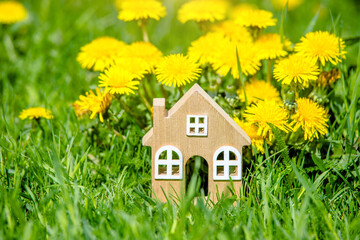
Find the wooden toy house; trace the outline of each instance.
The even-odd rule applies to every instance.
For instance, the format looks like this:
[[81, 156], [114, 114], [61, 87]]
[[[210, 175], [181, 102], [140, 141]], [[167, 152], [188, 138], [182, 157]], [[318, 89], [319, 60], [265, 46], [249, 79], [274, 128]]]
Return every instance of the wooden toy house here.
[[152, 189], [157, 198], [162, 201], [166, 201], [166, 197], [164, 193], [171, 197], [172, 196], [180, 195], [186, 191], [186, 186], [185, 182], [189, 160], [194, 156], [199, 156], [206, 160], [205, 164], [208, 169], [207, 184], [207, 190], [204, 195], [209, 196], [212, 201], [217, 202], [216, 196], [217, 190], [220, 194], [228, 192], [227, 186], [230, 186], [230, 178], [232, 179], [234, 186], [237, 191], [241, 188], [242, 160], [242, 147], [251, 144], [250, 138], [230, 116], [196, 83], [168, 112], [165, 108], [165, 98], [155, 98], [153, 101], [153, 126], [146, 135], [142, 138], [143, 145], [152, 147]]

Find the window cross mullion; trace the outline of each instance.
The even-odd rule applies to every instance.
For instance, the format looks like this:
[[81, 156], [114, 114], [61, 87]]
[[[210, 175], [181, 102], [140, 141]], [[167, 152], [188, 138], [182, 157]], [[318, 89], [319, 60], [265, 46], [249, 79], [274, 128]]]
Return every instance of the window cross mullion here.
[[229, 150], [225, 150], [224, 153], [224, 177], [227, 177], [228, 179], [229, 175]]
[[168, 149], [166, 150], [167, 152], [167, 176], [171, 176], [172, 174], [172, 162], [171, 164], [172, 156], [172, 150]]
[[[208, 131], [207, 126], [208, 128], [207, 121], [207, 115], [187, 115], [187, 135], [190, 136], [207, 136]], [[199, 122], [201, 118], [203, 122]]]

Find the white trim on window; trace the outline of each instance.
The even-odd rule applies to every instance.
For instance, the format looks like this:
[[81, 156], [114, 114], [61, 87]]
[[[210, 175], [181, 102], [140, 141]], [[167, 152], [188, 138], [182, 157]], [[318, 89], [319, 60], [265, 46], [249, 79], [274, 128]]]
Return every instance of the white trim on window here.
[[[213, 159], [213, 179], [216, 180], [230, 180], [230, 178], [233, 180], [241, 180], [241, 155], [239, 151], [233, 147], [229, 146], [223, 146], [218, 149], [214, 154]], [[231, 151], [235, 157], [235, 159], [230, 159], [230, 155]], [[221, 153], [223, 153], [223, 159], [219, 160], [218, 158]], [[230, 172], [230, 168], [235, 170], [234, 172]]]
[[206, 115], [187, 115], [187, 136], [207, 136], [208, 132], [208, 116]]
[[[181, 151], [177, 148], [173, 146], [168, 145], [162, 147], [156, 152], [155, 157], [155, 179], [182, 179], [183, 171], [183, 157]], [[166, 172], [164, 173], [159, 172], [159, 168], [164, 165], [166, 168]], [[166, 159], [159, 159], [160, 155], [166, 151]], [[174, 152], [178, 155], [179, 159], [172, 159], [173, 155], [173, 151]], [[178, 167], [178, 172], [174, 174], [173, 172], [174, 168]]]

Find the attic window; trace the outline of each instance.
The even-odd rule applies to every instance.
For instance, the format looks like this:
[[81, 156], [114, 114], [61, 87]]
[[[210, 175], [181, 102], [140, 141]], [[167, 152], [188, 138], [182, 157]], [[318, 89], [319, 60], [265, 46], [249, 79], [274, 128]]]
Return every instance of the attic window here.
[[208, 129], [207, 131], [208, 116], [206, 115], [187, 115], [187, 136], [207, 136], [207, 135]]
[[229, 146], [223, 146], [218, 149], [215, 153], [213, 159], [213, 179], [216, 180], [230, 180], [230, 178], [233, 180], [241, 180], [241, 155], [239, 151], [233, 147]]

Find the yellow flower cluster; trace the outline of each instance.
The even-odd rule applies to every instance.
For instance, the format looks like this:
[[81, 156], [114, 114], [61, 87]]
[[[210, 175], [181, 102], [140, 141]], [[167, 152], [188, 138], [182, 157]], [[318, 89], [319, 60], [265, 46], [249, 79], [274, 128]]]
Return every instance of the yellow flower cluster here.
[[[234, 112], [239, 112], [242, 120], [234, 116], [234, 121], [250, 136], [253, 145], [259, 152], [264, 153], [264, 143], [271, 145], [275, 138], [273, 127], [287, 133], [301, 134], [306, 141], [314, 141], [327, 133], [329, 115], [325, 108], [308, 97], [311, 90], [321, 86], [323, 91], [341, 76], [340, 70], [334, 67], [344, 59], [346, 54], [344, 40], [326, 31], [309, 32], [294, 46], [285, 36], [263, 29], [277, 25], [277, 21], [272, 12], [260, 9], [252, 5], [244, 4], [233, 6], [226, 0], [190, 0], [181, 6], [177, 14], [178, 20], [182, 23], [193, 21], [200, 25], [203, 35], [191, 42], [186, 55], [181, 53], [165, 55], [149, 41], [145, 26], [150, 19], [159, 20], [167, 15], [166, 9], [160, 0], [116, 0], [119, 19], [125, 21], [136, 21], [141, 29], [144, 41], [136, 41], [129, 44], [109, 36], [98, 37], [82, 47], [76, 59], [84, 69], [100, 72], [98, 78], [98, 86], [95, 91], [88, 91], [72, 104], [77, 118], [89, 114], [92, 120], [98, 115], [101, 123], [108, 119], [109, 110], [113, 100], [120, 100], [122, 106], [127, 113], [131, 114], [131, 109], [127, 109], [121, 99], [131, 94], [137, 94], [148, 110], [152, 112], [151, 105], [148, 101], [157, 96], [158, 88], [165, 97], [168, 93], [163, 86], [178, 87], [181, 94], [183, 86], [198, 79], [211, 82], [216, 78], [216, 84], [222, 87], [227, 84], [235, 82], [234, 87], [240, 81], [245, 84], [237, 90], [238, 101], [233, 101], [243, 109], [234, 109]], [[28, 13], [21, 3], [3, 0], [0, 4], [0, 23], [7, 24], [24, 20]], [[20, 119], [50, 119], [54, 117], [51, 111], [43, 107], [24, 109], [19, 116]], [[272, 0], [275, 8], [283, 8], [286, 4], [289, 9], [293, 9], [300, 5], [303, 0]], [[304, 88], [309, 88], [306, 93], [300, 91]], [[156, 80], [160, 88], [153, 85]], [[260, 80], [267, 75], [267, 81]], [[262, 67], [262, 63], [267, 63], [267, 67]], [[287, 95], [295, 97], [287, 99]], [[276, 81], [272, 80], [272, 73]]]
[[79, 100], [75, 101], [74, 105], [76, 106], [75, 108], [76, 112], [75, 112], [77, 116], [81, 116], [85, 113], [91, 113], [90, 118], [90, 119], [94, 119], [97, 113], [98, 115], [99, 113], [99, 118], [101, 122], [105, 122], [103, 117], [105, 113], [106, 114], [111, 104], [112, 100], [112, 95], [109, 93], [104, 93], [101, 89], [97, 88], [96, 90], [96, 94], [95, 95], [93, 91], [86, 92], [85, 97], [84, 95], [80, 95]]
[[162, 52], [156, 47], [152, 44], [148, 42], [144, 42], [140, 41], [139, 42], [135, 42], [130, 45], [127, 47], [125, 52], [124, 53], [123, 58], [127, 59], [134, 58], [132, 59], [137, 58], [142, 60], [146, 62], [148, 65], [149, 70], [152, 71], [155, 67], [161, 60], [163, 56]]
[[46, 109], [42, 107], [36, 107], [32, 108], [29, 108], [22, 111], [19, 117], [19, 118], [23, 120], [27, 118], [32, 119], [41, 119], [39, 118], [52, 119], [53, 117], [53, 115], [51, 111]]
[[190, 82], [199, 77], [201, 70], [198, 64], [192, 59], [182, 55], [183, 54], [175, 54], [164, 57], [163, 59], [157, 66], [157, 68], [155, 72], [158, 78], [158, 81], [163, 83], [164, 85], [171, 86], [182, 86], [186, 84], [186, 82]]
[[114, 38], [105, 36], [106, 37], [100, 37], [94, 40], [90, 43], [82, 47], [80, 52], [77, 57], [77, 61], [81, 64], [82, 68], [91, 69], [95, 71], [102, 71], [112, 65], [116, 59], [120, 57], [126, 45], [125, 43]]
[[28, 14], [26, 9], [22, 3], [14, 1], [3, 1], [1, 2], [0, 3], [0, 24], [11, 24], [25, 20]]
[[[254, 103], [256, 103], [260, 101], [269, 100], [273, 100], [277, 102], [281, 102], [280, 94], [277, 90], [271, 83], [260, 80], [255, 79], [245, 83], [245, 91], [247, 100], [249, 104]], [[243, 102], [245, 102], [245, 97], [243, 88], [238, 90], [239, 99]]]
[[252, 105], [245, 110], [244, 116], [248, 122], [257, 126], [258, 128], [257, 134], [269, 139], [270, 143], [274, 136], [271, 129], [271, 124], [276, 127], [285, 132], [291, 131], [288, 121], [288, 111], [280, 104], [273, 100], [266, 101], [260, 101]]
[[162, 4], [162, 3], [156, 0], [122, 0], [117, 3], [119, 9], [120, 9], [118, 17], [121, 20], [125, 21], [142, 20], [153, 19], [158, 20], [166, 15], [166, 9]]
[[[320, 73], [320, 63], [323, 67], [327, 63], [337, 65], [345, 57], [346, 51], [344, 51], [345, 45], [343, 40], [328, 32], [316, 31], [318, 32], [310, 32], [300, 39], [301, 42], [295, 45], [295, 50], [297, 53], [279, 61], [275, 66], [274, 71], [274, 77], [279, 81], [287, 85], [299, 85], [303, 88], [309, 87], [310, 82], [324, 82], [326, 73]], [[332, 81], [336, 80], [335, 77]], [[332, 79], [330, 75], [329, 79]], [[326, 83], [322, 84], [326, 86]]]
[[230, 71], [234, 78], [239, 78], [238, 64], [237, 57], [239, 59], [241, 70], [245, 75], [253, 75], [260, 67], [260, 57], [255, 53], [257, 53], [255, 45], [250, 40], [246, 43], [239, 43], [235, 41], [232, 41], [221, 33], [210, 33], [194, 41], [191, 45], [188, 51], [188, 55], [193, 58], [198, 60], [203, 65], [207, 63], [211, 64], [220, 76], [226, 76]]
[[[152, 79], [156, 79], [162, 85], [179, 88], [199, 78], [204, 73], [209, 72], [217, 77], [217, 84], [228, 79], [234, 80], [247, 79], [243, 88], [237, 90], [241, 106], [247, 101], [244, 111], [240, 110], [243, 121], [236, 117], [233, 118], [249, 135], [253, 144], [259, 152], [264, 152], [264, 143], [271, 145], [275, 138], [272, 126], [286, 133], [293, 132], [303, 133], [304, 139], [310, 141], [326, 134], [328, 115], [324, 108], [308, 98], [299, 98], [299, 92], [297, 92], [290, 108], [284, 96], [286, 91], [294, 90], [299, 91], [304, 88], [314, 87], [313, 82], [324, 85], [327, 78], [336, 79], [335, 70], [320, 73], [320, 67], [328, 63], [335, 65], [345, 58], [344, 44], [343, 40], [327, 32], [309, 32], [294, 47], [286, 37], [276, 33], [263, 33], [263, 29], [276, 25], [277, 21], [271, 12], [257, 8], [253, 5], [245, 4], [230, 7], [230, 3], [225, 0], [191, 0], [181, 6], [177, 13], [178, 20], [182, 23], [193, 21], [199, 24], [204, 34], [190, 44], [187, 54], [171, 54], [166, 56], [156, 47], [148, 41], [145, 25], [148, 19], [158, 20], [166, 15], [166, 9], [159, 0], [117, 0], [120, 20], [127, 21], [137, 20], [143, 33], [144, 40], [128, 44], [111, 37], [101, 37], [82, 47], [77, 59], [83, 68], [99, 71], [99, 87], [95, 94], [90, 90], [73, 104], [77, 117], [89, 113], [93, 119], [99, 113], [99, 119], [103, 122], [114, 95], [138, 94], [150, 112], [152, 106], [146, 102], [146, 98], [151, 99], [146, 91]], [[297, 7], [303, 0], [288, 1], [288, 9]], [[275, 7], [284, 6], [284, 0], [272, 0]], [[266, 75], [268, 81], [258, 80]], [[267, 68], [262, 68], [262, 62], [267, 63]], [[165, 96], [166, 88], [160, 88]], [[278, 83], [272, 81], [272, 74]]]
[[288, 85], [295, 84], [299, 84], [304, 87], [308, 87], [311, 80], [316, 80], [320, 72], [318, 67], [313, 59], [297, 54], [293, 54], [287, 58], [280, 61], [275, 65], [274, 72], [274, 76], [277, 80], [282, 82], [284, 84]]
[[303, 130], [305, 140], [309, 139], [310, 141], [316, 138], [319, 138], [319, 135], [323, 135], [327, 133], [327, 129], [328, 125], [327, 124], [328, 118], [327, 111], [316, 103], [309, 99], [305, 98], [300, 98], [296, 101], [297, 105], [297, 110], [295, 114], [291, 118], [293, 121], [292, 125], [295, 132], [300, 128]]
[[227, 8], [229, 4], [224, 0], [191, 0], [183, 5], [178, 12], [178, 18], [181, 23], [184, 23], [191, 20], [198, 22], [205, 22], [207, 21], [212, 22], [222, 20], [225, 18]]
[[237, 24], [248, 27], [253, 27], [262, 29], [271, 26], [275, 26], [277, 21], [274, 17], [273, 19], [273, 15], [271, 12], [263, 10], [253, 9], [247, 9], [247, 10], [239, 12], [239, 13], [235, 21]]
[[318, 32], [311, 32], [305, 35], [305, 37], [301, 37], [300, 43], [296, 44], [295, 49], [298, 53], [305, 56], [320, 62], [324, 66], [327, 61], [335, 65], [340, 62], [345, 56], [346, 52], [344, 51], [345, 45], [344, 41], [340, 38], [336, 37], [335, 35], [328, 32], [316, 31]]
[[[230, 72], [233, 77], [238, 79], [240, 77], [238, 63], [240, 64], [240, 69], [243, 74], [247, 76], [256, 74], [260, 68], [262, 59], [277, 59], [288, 55], [287, 50], [291, 49], [291, 42], [284, 37], [282, 40], [280, 34], [270, 34], [258, 35], [254, 28], [260, 29], [275, 25], [277, 20], [273, 18], [272, 13], [264, 10], [259, 10], [250, 5], [243, 4], [234, 8], [230, 15], [233, 16], [233, 19], [211, 25], [209, 29], [209, 32], [192, 42], [188, 50], [188, 55], [193, 58], [197, 59], [202, 66], [208, 64], [212, 66], [220, 76], [225, 76]], [[195, 5], [196, 0], [191, 2]]]
[[253, 42], [252, 37], [250, 33], [246, 27], [241, 26], [237, 25], [234, 21], [230, 20], [229, 20], [216, 24], [214, 24], [211, 28], [211, 32], [222, 34], [224, 37], [228, 38], [232, 41], [239, 43], [249, 43]]
[[108, 92], [109, 92], [113, 94], [125, 94], [129, 95], [130, 93], [134, 94], [134, 93], [133, 89], [137, 89], [137, 86], [140, 82], [136, 79], [136, 75], [125, 68], [120, 67], [119, 65], [115, 65], [105, 70], [104, 74], [100, 74], [99, 79], [100, 79], [99, 84], [100, 87], [105, 87], [107, 93]]
[[251, 43], [245, 44], [238, 44], [235, 42], [224, 39], [222, 48], [215, 49], [214, 58], [212, 64], [213, 66], [221, 76], [226, 76], [229, 70], [234, 78], [239, 79], [238, 59], [239, 59], [241, 70], [245, 75], [254, 75], [259, 69], [261, 65], [259, 55], [257, 55], [257, 50], [255, 46]]
[[[240, 120], [236, 117], [234, 117], [233, 120], [247, 133], [251, 140], [251, 144], [256, 147], [256, 149], [262, 153], [266, 152], [265, 151], [264, 146], [264, 140], [262, 136], [258, 134], [258, 127], [251, 123]], [[267, 144], [271, 144], [268, 140], [267, 143]]]
[[284, 39], [282, 43], [281, 38], [279, 34], [266, 34], [262, 35], [256, 40], [255, 44], [257, 48], [258, 54], [259, 54], [261, 59], [277, 59], [277, 58], [286, 56], [288, 54], [286, 50], [284, 49], [289, 49], [291, 45], [291, 43], [288, 39]]
[[147, 73], [151, 73], [155, 65], [159, 62], [162, 57], [162, 53], [153, 45], [147, 42], [138, 42], [128, 45], [114, 38], [105, 36], [98, 38], [81, 48], [81, 51], [76, 58], [83, 68], [104, 72], [99, 75], [99, 87], [104, 87], [106, 90], [96, 89], [97, 95], [90, 91], [84, 96], [80, 96], [80, 101], [76, 101], [73, 105], [78, 117], [91, 111], [91, 118], [94, 118], [95, 114], [99, 114], [100, 120], [103, 121], [103, 115], [111, 105], [112, 94], [135, 94], [134, 90], [138, 89], [139, 82]]
[[272, 100], [257, 101], [257, 103], [250, 105], [245, 111], [244, 118], [245, 116], [246, 121], [241, 121], [237, 118], [233, 118], [243, 129], [248, 134], [252, 141], [252, 143], [260, 152], [264, 152], [264, 146], [263, 148], [264, 139], [269, 146], [275, 138], [271, 128], [273, 126], [285, 132], [295, 132], [300, 129], [302, 130], [305, 140], [313, 141], [314, 139], [318, 139], [320, 135], [325, 135], [327, 132], [327, 126], [328, 116], [326, 110], [321, 106], [307, 98], [300, 98], [296, 101], [297, 105], [296, 112], [292, 115], [288, 112], [282, 104]]

